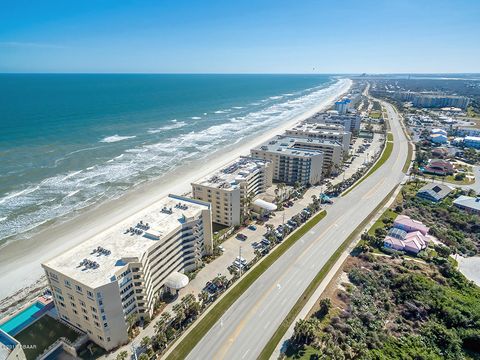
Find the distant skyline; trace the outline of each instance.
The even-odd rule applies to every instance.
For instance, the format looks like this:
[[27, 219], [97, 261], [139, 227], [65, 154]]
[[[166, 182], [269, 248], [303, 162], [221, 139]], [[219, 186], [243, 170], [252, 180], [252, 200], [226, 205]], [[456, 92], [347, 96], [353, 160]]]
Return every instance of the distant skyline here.
[[48, 0], [37, 2], [19, 1], [2, 4], [0, 15], [0, 72], [173, 73], [476, 73], [480, 72], [480, 48], [477, 43], [480, 36], [480, 2], [472, 0], [451, 1], [441, 0], [364, 1], [346, 0], [341, 2], [325, 1], [248, 0], [236, 1], [123, 1], [107, 0], [95, 2]]

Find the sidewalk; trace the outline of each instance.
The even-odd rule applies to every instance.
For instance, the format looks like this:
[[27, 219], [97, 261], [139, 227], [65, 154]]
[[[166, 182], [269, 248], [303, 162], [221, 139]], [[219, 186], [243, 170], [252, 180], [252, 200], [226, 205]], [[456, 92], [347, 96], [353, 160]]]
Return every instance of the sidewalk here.
[[[286, 342], [293, 336], [295, 324], [301, 319], [304, 319], [317, 302], [324, 291], [331, 281], [335, 279], [337, 274], [350, 254], [350, 253], [356, 245], [360, 239], [360, 237], [356, 238], [342, 254], [339, 259], [325, 277], [319, 286], [299, 313], [280, 341], [270, 359], [276, 359], [281, 355], [281, 351], [285, 349]], [[374, 217], [362, 231], [367, 230], [373, 225], [390, 206], [394, 201], [396, 197], [401, 190], [401, 186], [398, 186], [396, 190], [392, 195], [390, 199], [377, 213]]]

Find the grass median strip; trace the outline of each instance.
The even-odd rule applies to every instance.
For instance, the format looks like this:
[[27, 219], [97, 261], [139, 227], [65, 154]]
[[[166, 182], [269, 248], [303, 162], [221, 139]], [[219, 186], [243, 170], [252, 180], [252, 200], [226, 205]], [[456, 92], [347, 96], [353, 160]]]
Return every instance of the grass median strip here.
[[407, 158], [402, 170], [402, 172], [407, 173], [410, 166], [411, 161], [413, 156], [413, 146], [409, 141], [408, 145], [408, 149]]
[[380, 157], [370, 169], [367, 173], [348, 189], [341, 195], [345, 196], [357, 186], [360, 184], [372, 174], [386, 162], [390, 156], [393, 150], [393, 135], [390, 133], [388, 133], [387, 136], [388, 141], [386, 143], [385, 148]]
[[261, 275], [281, 256], [297, 241], [305, 234], [309, 231], [326, 216], [326, 211], [324, 210], [316, 215], [288, 237], [273, 251], [253, 268], [249, 271], [222, 297], [198, 323], [194, 326], [190, 332], [181, 342], [176, 345], [176, 349], [166, 358], [169, 360], [184, 359], [210, 329], [221, 317], [226, 311], [248, 288], [257, 278]]
[[338, 260], [343, 252], [347, 249], [354, 239], [360, 235], [362, 231], [375, 216], [378, 212], [389, 200], [395, 191], [396, 186], [375, 208], [346, 239], [328, 260], [302, 294], [293, 307], [282, 322], [277, 330], [271, 338], [260, 354], [257, 360], [269, 360], [277, 345], [300, 312], [333, 266]]

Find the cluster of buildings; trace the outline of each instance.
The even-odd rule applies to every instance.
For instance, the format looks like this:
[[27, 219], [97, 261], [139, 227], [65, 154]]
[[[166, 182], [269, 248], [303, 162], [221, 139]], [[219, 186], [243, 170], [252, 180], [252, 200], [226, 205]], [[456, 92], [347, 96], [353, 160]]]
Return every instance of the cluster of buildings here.
[[465, 109], [468, 107], [470, 99], [467, 97], [462, 96], [448, 95], [437, 93], [419, 93], [408, 91], [401, 91], [393, 93], [395, 97], [402, 101], [412, 102], [413, 106], [420, 108], [456, 108]]
[[350, 108], [351, 106], [351, 101], [349, 98], [345, 97], [342, 100], [335, 102], [335, 106], [334, 107], [336, 111], [338, 111], [339, 114], [346, 114]]
[[360, 129], [360, 116], [353, 114], [342, 114], [335, 111], [318, 115], [252, 149], [250, 156], [241, 157], [213, 173], [191, 184], [191, 197], [170, 195], [150, 207], [50, 260], [42, 264], [45, 271], [59, 318], [87, 334], [90, 339], [106, 350], [110, 350], [128, 342], [129, 319], [150, 319], [157, 303], [165, 292], [175, 293], [189, 282], [185, 273], [197, 269], [202, 263], [202, 258], [213, 251], [212, 228], [214, 223], [230, 227], [240, 225], [251, 212], [276, 209], [276, 204], [269, 203], [262, 198], [273, 182], [304, 185], [317, 184], [327, 175], [334, 174], [342, 163], [344, 154], [348, 153], [352, 135]]
[[428, 234], [429, 228], [421, 222], [412, 219], [405, 215], [398, 215], [384, 240], [384, 246], [387, 248], [399, 251], [403, 251], [415, 254], [417, 254], [421, 251], [427, 248], [430, 243], [436, 239], [433, 236]]
[[430, 130], [430, 139], [433, 143], [438, 144], [446, 144], [448, 140], [447, 130], [446, 132], [444, 129], [437, 128]]

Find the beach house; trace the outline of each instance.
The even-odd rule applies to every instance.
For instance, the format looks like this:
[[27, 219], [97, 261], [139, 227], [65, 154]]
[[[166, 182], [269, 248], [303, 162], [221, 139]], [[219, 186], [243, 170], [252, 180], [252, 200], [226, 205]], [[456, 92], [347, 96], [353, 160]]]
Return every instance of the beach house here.
[[385, 238], [383, 243], [385, 248], [417, 254], [421, 251], [427, 248], [430, 242], [434, 241], [434, 237], [428, 234], [429, 228], [422, 223], [411, 218], [405, 215], [399, 215], [395, 220], [392, 227]]

